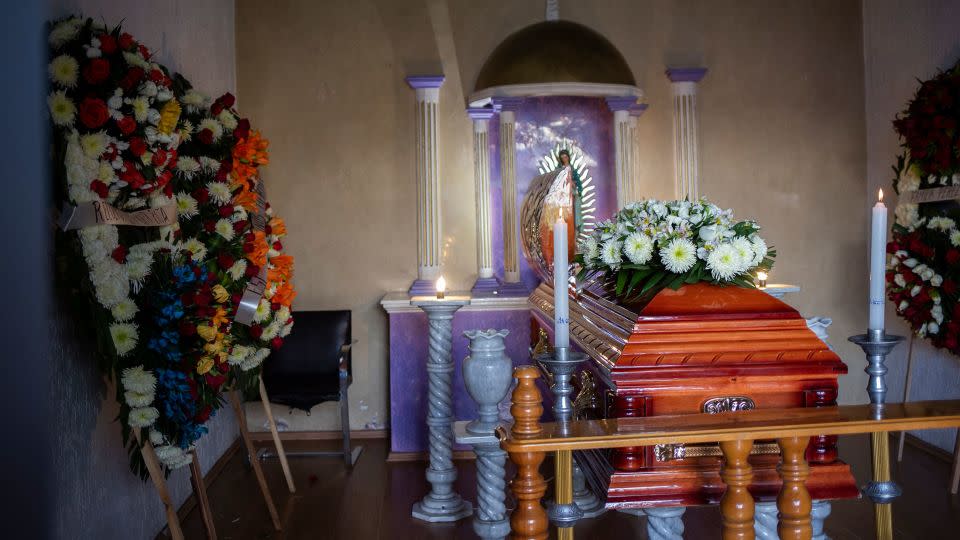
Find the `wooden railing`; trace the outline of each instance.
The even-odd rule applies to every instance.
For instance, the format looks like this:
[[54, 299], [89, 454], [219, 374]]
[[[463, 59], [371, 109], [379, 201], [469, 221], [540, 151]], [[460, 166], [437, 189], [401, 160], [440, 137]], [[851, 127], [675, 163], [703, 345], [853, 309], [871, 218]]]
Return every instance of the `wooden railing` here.
[[[534, 382], [540, 375], [534, 366], [516, 368], [517, 386], [512, 395], [514, 423], [510, 431], [500, 428], [498, 432], [502, 447], [518, 467], [511, 488], [517, 500], [517, 507], [510, 519], [513, 539], [547, 539], [548, 519], [540, 500], [548, 487], [539, 470], [547, 452], [554, 452], [557, 465], [556, 500], [560, 503], [571, 501], [570, 459], [572, 450], [607, 449], [674, 443], [719, 443], [724, 457], [720, 475], [727, 488], [720, 502], [723, 539], [754, 539], [754, 501], [747, 488], [752, 478], [752, 470], [747, 458], [755, 440], [776, 439], [781, 451], [781, 462], [778, 471], [783, 483], [777, 502], [779, 513], [778, 533], [782, 540], [811, 539], [811, 499], [804, 482], [810, 470], [804, 455], [810, 436], [874, 433], [874, 452], [883, 454], [874, 464], [874, 480], [889, 481], [888, 456], [887, 432], [960, 427], [960, 401], [931, 401], [887, 405], [881, 408], [867, 405], [787, 409], [761, 409], [728, 413], [573, 421], [561, 424], [538, 422], [543, 411], [541, 395]], [[883, 531], [878, 530], [878, 538], [893, 538], [888, 519]], [[559, 531], [559, 538], [572, 538], [572, 526]]]

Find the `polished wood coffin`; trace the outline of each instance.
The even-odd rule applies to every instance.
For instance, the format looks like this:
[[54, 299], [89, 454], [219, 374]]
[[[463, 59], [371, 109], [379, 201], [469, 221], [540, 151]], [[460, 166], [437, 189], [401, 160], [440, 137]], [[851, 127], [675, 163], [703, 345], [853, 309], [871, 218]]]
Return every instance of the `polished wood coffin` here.
[[[586, 290], [570, 299], [571, 339], [592, 358], [577, 377], [577, 416], [583, 418], [641, 417], [763, 408], [817, 407], [837, 404], [838, 377], [848, 371], [844, 362], [806, 326], [806, 322], [794, 308], [760, 290], [695, 284], [675, 290], [665, 289], [644, 304], [622, 304], [610, 300], [601, 289]], [[724, 488], [720, 478], [720, 450], [717, 444], [665, 445], [577, 452], [575, 456], [595, 491], [606, 496], [607, 508], [633, 508], [717, 504]], [[814, 499], [854, 498], [859, 494], [848, 465], [837, 459], [836, 436], [813, 436], [805, 454], [812, 470], [806, 484]], [[780, 453], [774, 441], [756, 441], [750, 459], [755, 475], [749, 491], [757, 500], [774, 500], [781, 483], [776, 471]], [[543, 283], [529, 297], [537, 334], [547, 336], [553, 325], [553, 289]]]

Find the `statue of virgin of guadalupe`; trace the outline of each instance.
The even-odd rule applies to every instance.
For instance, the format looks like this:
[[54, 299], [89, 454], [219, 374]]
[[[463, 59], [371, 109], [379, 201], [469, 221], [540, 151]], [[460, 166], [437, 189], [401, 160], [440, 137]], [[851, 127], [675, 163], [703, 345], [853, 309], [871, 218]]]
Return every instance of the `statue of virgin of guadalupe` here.
[[571, 190], [573, 199], [572, 204], [574, 212], [574, 238], [579, 234], [583, 226], [582, 207], [583, 185], [579, 174], [576, 168], [572, 166], [570, 152], [566, 149], [561, 149], [558, 153], [558, 158], [559, 164], [556, 170], [568, 169], [568, 178], [572, 178], [575, 190]]

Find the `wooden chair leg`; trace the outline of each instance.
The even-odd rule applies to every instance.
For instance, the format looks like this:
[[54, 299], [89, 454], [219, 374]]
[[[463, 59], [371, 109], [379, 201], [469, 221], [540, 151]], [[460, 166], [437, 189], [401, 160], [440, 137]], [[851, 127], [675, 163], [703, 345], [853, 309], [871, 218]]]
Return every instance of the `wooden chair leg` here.
[[173, 505], [167, 486], [163, 472], [159, 461], [155, 454], [153, 446], [149, 440], [143, 440], [140, 428], [134, 428], [133, 431], [135, 438], [140, 446], [142, 455], [152, 481], [164, 506], [171, 538], [174, 540], [184, 540], [184, 537], [176, 509]]
[[259, 380], [259, 393], [261, 400], [268, 422], [269, 427], [287, 484], [290, 493], [295, 493], [296, 491], [290, 467], [283, 446], [272, 411], [268, 395], [266, 391], [265, 385], [261, 376]]
[[247, 427], [247, 422], [238, 390], [235, 389], [230, 391], [230, 399], [238, 421], [240, 433], [246, 448], [249, 460], [254, 470], [255, 475], [272, 520], [275, 530], [279, 531], [282, 530], [281, 524], [277, 510], [274, 503], [259, 460], [257, 458], [255, 449]]
[[524, 453], [511, 453], [510, 458], [517, 466], [517, 473], [511, 484], [512, 491], [517, 500], [517, 506], [511, 515], [510, 522], [513, 540], [545, 540], [548, 535], [548, 520], [546, 512], [540, 501], [546, 492], [547, 484], [540, 472], [539, 468], [545, 458], [545, 454], [537, 452], [526, 452]]
[[207, 494], [204, 479], [197, 452], [195, 450], [191, 452], [192, 460], [190, 466], [193, 487], [200, 510], [203, 523], [209, 540], [216, 540], [217, 536], [212, 511]]
[[805, 460], [804, 452], [808, 442], [808, 437], [785, 437], [777, 440], [781, 450], [781, 462], [778, 467], [778, 471], [782, 480], [782, 487], [777, 499], [777, 505], [779, 512], [778, 534], [781, 540], [808, 540], [812, 538], [811, 514], [812, 502], [804, 482], [809, 474], [809, 467]]
[[951, 494], [957, 494], [958, 490], [958, 485], [960, 485], [960, 428], [958, 428], [954, 451], [951, 481]]
[[755, 536], [754, 525], [754, 500], [747, 488], [753, 476], [752, 467], [747, 460], [754, 442], [750, 440], [722, 441], [720, 445], [724, 458], [720, 475], [727, 488], [720, 501], [720, 507], [722, 518], [722, 540], [754, 540]]

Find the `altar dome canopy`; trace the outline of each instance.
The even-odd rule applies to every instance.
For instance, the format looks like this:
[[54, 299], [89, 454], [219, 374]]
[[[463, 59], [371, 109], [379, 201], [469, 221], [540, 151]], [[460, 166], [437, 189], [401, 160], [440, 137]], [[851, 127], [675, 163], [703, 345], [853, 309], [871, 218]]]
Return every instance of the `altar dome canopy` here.
[[[642, 96], [632, 72], [623, 56], [612, 43], [599, 33], [579, 23], [558, 20], [541, 22], [526, 27], [510, 35], [493, 50], [478, 74], [471, 102], [496, 95], [532, 95], [543, 94], [536, 89], [552, 85], [573, 89], [578, 88], [586, 90], [563, 93], [566, 95], [631, 95]], [[504, 92], [505, 87], [521, 87], [520, 92]]]

